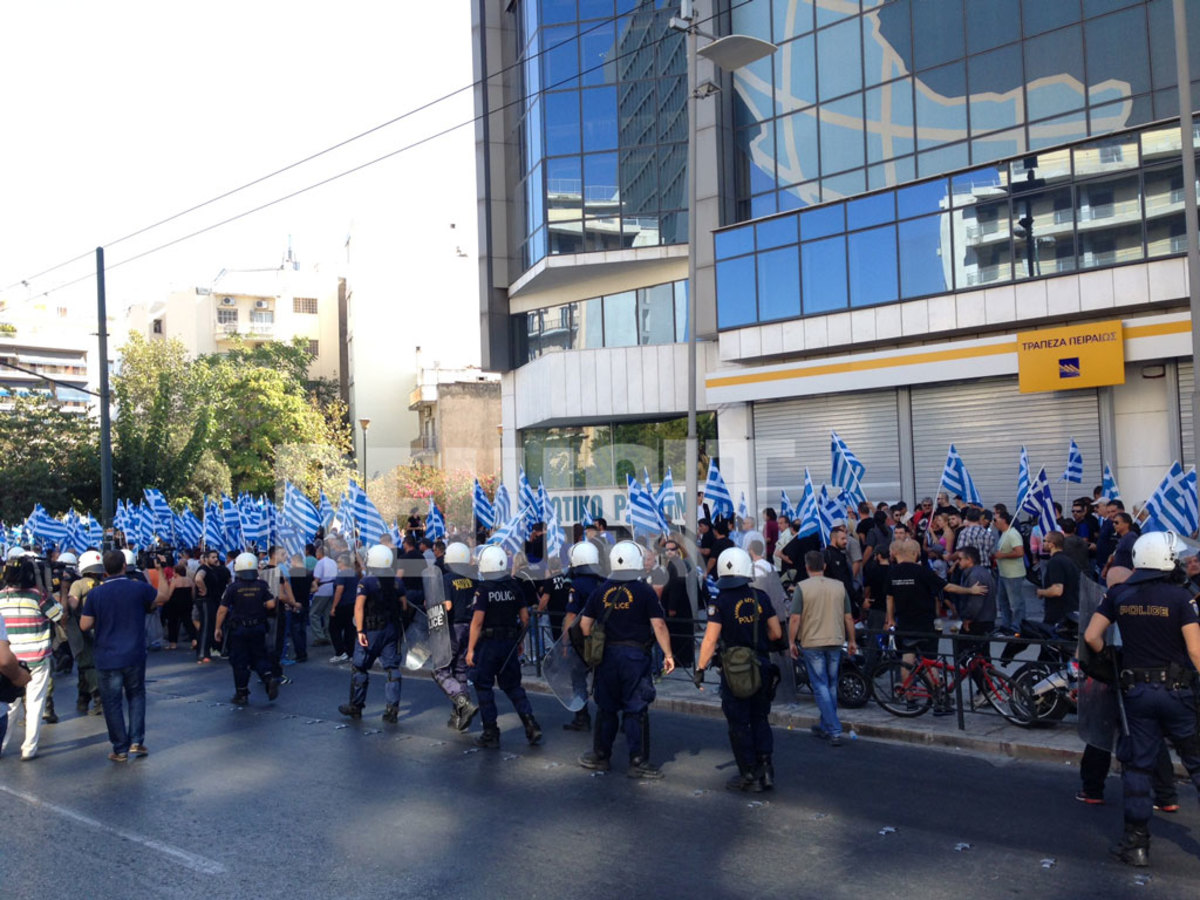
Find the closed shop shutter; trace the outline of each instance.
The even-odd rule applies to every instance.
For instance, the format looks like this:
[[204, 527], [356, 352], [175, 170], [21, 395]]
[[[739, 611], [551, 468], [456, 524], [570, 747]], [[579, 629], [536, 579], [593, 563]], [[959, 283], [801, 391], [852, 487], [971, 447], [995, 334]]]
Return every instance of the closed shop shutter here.
[[1193, 380], [1193, 361], [1180, 358], [1177, 362], [1180, 421], [1183, 457], [1181, 463], [1185, 470], [1196, 463], [1192, 402]]
[[[1023, 444], [1028, 452], [1032, 478], [1044, 466], [1054, 499], [1068, 509], [1072, 498], [1091, 494], [1094, 486], [1100, 483], [1103, 469], [1100, 453], [1098, 398], [1095, 389], [1021, 394], [1015, 377], [911, 389], [911, 398], [916, 486], [919, 497], [932, 496], [939, 483], [950, 443], [954, 443], [987, 507], [1002, 502], [1012, 510], [1016, 497], [1020, 448]], [[1074, 437], [1084, 458], [1083, 484], [1068, 484], [1059, 480], [1066, 467], [1069, 442]]]
[[866, 496], [873, 500], [894, 500], [899, 497], [900, 481], [897, 398], [895, 389], [847, 394], [828, 395], [755, 403], [753, 413], [759, 506], [778, 507], [780, 490], [786, 490], [792, 502], [798, 504], [802, 495], [805, 467], [809, 469], [815, 491], [831, 477], [830, 431], [835, 430], [866, 468], [863, 485]]

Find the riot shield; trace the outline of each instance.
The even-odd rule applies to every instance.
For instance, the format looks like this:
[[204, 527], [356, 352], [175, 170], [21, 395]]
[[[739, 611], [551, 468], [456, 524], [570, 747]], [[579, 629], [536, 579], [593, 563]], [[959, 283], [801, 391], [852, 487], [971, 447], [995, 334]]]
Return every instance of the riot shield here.
[[451, 663], [453, 655], [450, 627], [449, 613], [445, 606], [446, 601], [442, 571], [435, 566], [429, 566], [422, 573], [427, 621], [428, 647], [431, 665], [434, 670], [446, 667]]
[[[1080, 738], [1089, 745], [1108, 751], [1112, 750], [1119, 719], [1115, 688], [1089, 677], [1080, 684], [1077, 699], [1077, 728]], [[1081, 647], [1088, 624], [1104, 596], [1104, 590], [1099, 584], [1088, 578], [1081, 578], [1079, 594], [1079, 640]], [[1112, 643], [1115, 628], [1110, 628], [1106, 636], [1106, 642]]]
[[417, 609], [417, 613], [409, 625], [404, 629], [402, 650], [404, 659], [404, 667], [411, 671], [415, 671], [423, 668], [430, 662], [431, 656], [427, 616], [424, 610]]
[[571, 643], [569, 634], [564, 630], [558, 641], [551, 646], [544, 659], [542, 673], [548, 685], [556, 697], [569, 711], [576, 712], [585, 707], [588, 695], [587, 678], [588, 668]]

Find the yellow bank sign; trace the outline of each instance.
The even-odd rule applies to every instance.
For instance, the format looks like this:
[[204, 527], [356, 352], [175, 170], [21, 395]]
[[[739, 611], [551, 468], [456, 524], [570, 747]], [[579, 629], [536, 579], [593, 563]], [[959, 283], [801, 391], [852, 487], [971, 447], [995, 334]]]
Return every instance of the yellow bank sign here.
[[1021, 392], [1038, 392], [1123, 384], [1125, 379], [1123, 328], [1120, 320], [1108, 321], [1018, 333], [1019, 388]]

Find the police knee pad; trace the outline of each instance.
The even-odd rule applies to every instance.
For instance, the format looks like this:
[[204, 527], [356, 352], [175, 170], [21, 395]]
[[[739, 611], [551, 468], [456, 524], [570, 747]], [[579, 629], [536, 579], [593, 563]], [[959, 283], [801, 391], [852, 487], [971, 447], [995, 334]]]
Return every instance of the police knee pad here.
[[402, 674], [400, 668], [390, 668], [385, 670], [386, 672], [388, 682], [398, 682], [402, 680]]
[[365, 677], [369, 677], [369, 670], [360, 667], [352, 664], [351, 668], [354, 675], [360, 675]]

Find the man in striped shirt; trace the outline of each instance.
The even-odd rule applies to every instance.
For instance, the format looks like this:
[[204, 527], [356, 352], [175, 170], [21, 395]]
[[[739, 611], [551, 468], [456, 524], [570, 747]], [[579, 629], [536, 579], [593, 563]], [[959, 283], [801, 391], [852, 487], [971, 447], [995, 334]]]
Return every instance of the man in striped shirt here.
[[[37, 584], [36, 563], [32, 555], [16, 547], [8, 555], [3, 576], [4, 587], [0, 592], [0, 616], [4, 621], [10, 647], [16, 658], [29, 666], [31, 678], [23, 700], [25, 707], [25, 733], [21, 756], [22, 760], [30, 760], [36, 757], [44, 707], [51, 676], [51, 624], [62, 619], [63, 609], [52, 597], [44, 596]], [[15, 714], [22, 699], [9, 704], [9, 716]]]

